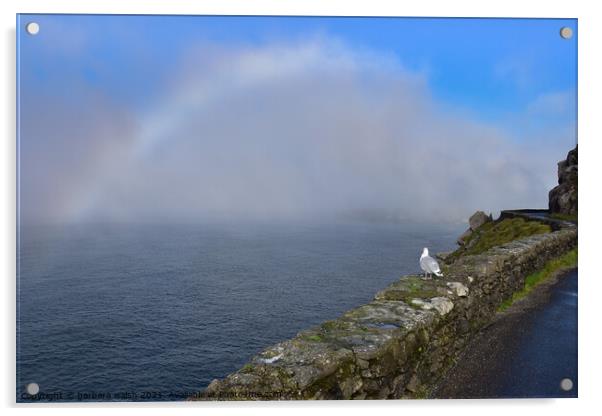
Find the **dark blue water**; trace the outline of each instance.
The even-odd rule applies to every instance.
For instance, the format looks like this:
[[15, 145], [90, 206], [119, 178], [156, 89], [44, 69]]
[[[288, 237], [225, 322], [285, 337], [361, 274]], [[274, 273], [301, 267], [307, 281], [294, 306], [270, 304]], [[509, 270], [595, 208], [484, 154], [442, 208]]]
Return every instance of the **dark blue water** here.
[[32, 382], [39, 383], [41, 400], [176, 400], [204, 388], [213, 378], [220, 378], [239, 368], [252, 356], [269, 345], [294, 336], [297, 332], [370, 300], [376, 292], [403, 274], [418, 272], [418, 258], [424, 245], [433, 252], [449, 250], [466, 225], [435, 226], [388, 224], [337, 224], [323, 225], [228, 224], [222, 225], [138, 225], [21, 227], [18, 261], [17, 399], [24, 400], [24, 386]]

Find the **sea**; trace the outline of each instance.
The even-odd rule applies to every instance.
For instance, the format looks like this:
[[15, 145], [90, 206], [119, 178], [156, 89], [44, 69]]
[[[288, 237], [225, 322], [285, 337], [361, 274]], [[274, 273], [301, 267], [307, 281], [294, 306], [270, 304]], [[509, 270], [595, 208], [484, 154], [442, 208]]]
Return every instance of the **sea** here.
[[418, 259], [424, 246], [434, 253], [451, 250], [467, 224], [382, 223], [378, 222], [282, 223], [264, 222], [193, 224], [89, 224], [20, 226], [18, 232], [17, 275], [17, 401], [144, 401], [183, 400], [205, 388], [213, 379], [222, 378], [240, 368], [254, 355], [271, 345], [295, 336], [299, 331], [337, 317], [349, 309], [371, 301], [375, 293], [405, 274], [420, 272]]

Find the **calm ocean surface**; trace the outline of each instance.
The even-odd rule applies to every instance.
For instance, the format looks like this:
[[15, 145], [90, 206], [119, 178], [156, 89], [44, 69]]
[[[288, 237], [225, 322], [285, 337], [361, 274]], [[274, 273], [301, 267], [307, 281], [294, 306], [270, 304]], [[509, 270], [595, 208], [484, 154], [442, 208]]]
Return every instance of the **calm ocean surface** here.
[[177, 400], [202, 389], [214, 378], [221, 378], [241, 367], [249, 358], [271, 344], [292, 337], [300, 330], [338, 316], [346, 310], [371, 300], [374, 294], [402, 275], [419, 271], [418, 260], [422, 247], [428, 246], [433, 253], [454, 249], [456, 238], [467, 225], [350, 224], [309, 225], [241, 224], [231, 225], [133, 225], [42, 227], [22, 227], [20, 232], [17, 307], [17, 400], [24, 401], [25, 386], [31, 382], [39, 383], [42, 400]]

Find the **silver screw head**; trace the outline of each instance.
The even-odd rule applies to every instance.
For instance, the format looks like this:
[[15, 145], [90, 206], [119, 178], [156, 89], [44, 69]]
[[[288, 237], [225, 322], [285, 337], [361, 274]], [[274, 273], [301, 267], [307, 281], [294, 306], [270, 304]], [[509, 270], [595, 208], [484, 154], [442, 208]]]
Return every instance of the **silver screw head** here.
[[573, 34], [573, 32], [571, 28], [569, 27], [562, 27], [560, 31], [560, 36], [564, 39], [568, 39], [572, 38]]

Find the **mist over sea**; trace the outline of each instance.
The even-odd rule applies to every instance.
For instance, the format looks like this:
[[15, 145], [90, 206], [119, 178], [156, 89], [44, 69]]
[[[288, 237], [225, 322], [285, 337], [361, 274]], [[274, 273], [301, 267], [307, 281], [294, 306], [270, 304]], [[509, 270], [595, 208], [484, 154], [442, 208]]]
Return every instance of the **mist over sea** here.
[[111, 394], [110, 399], [177, 400], [238, 369], [252, 356], [268, 346], [371, 300], [375, 293], [402, 275], [419, 271], [418, 260], [422, 247], [428, 246], [433, 253], [452, 249], [465, 224], [443, 225], [350, 222], [325, 224], [256, 222], [195, 225], [114, 225], [25, 226], [20, 228], [18, 261], [17, 390], [18, 400], [29, 382], [39, 383], [41, 393], [63, 393], [62, 400], [105, 398], [102, 394]]

